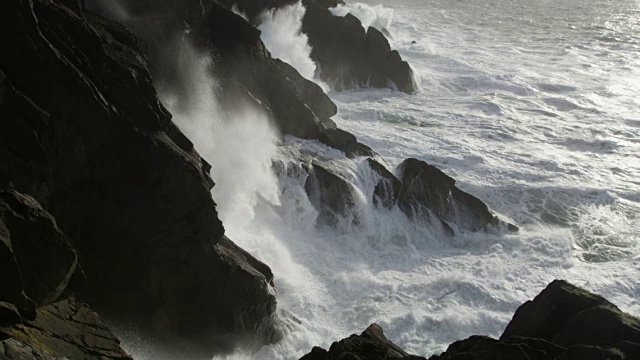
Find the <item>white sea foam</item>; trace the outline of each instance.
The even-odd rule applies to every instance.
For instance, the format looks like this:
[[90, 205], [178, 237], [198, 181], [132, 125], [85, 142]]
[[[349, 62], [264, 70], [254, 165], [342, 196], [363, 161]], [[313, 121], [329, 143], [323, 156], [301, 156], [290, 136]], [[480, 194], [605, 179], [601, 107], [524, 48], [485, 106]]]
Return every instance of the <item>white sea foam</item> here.
[[[635, 57], [640, 29], [631, 22], [619, 28], [590, 28], [581, 33], [566, 33], [567, 20], [579, 28], [600, 20], [590, 18], [594, 12], [629, 20], [623, 4], [612, 9], [597, 2], [586, 12], [565, 11], [572, 3], [547, 6], [536, 0], [501, 1], [494, 3], [434, 1], [427, 7], [423, 1], [399, 0], [384, 3], [395, 11], [394, 22], [386, 26], [394, 35], [394, 44], [422, 78], [422, 91], [414, 96], [387, 90], [361, 90], [331, 94], [339, 108], [338, 124], [381, 153], [388, 160], [391, 169], [407, 157], [416, 157], [436, 165], [459, 180], [457, 185], [486, 201], [494, 210], [522, 226], [519, 234], [461, 233], [450, 241], [407, 220], [400, 212], [375, 209], [368, 201], [374, 177], [361, 160], [342, 160], [340, 153], [316, 142], [288, 139], [275, 158], [292, 158], [296, 152], [310, 152], [333, 162], [360, 195], [357, 209], [364, 220], [358, 227], [349, 222], [335, 228], [314, 228], [315, 211], [304, 192], [302, 180], [279, 177], [279, 206], [259, 204], [255, 219], [233, 238], [274, 268], [281, 308], [293, 313], [301, 322], [280, 342], [246, 358], [295, 359], [315, 345], [327, 347], [331, 342], [362, 330], [373, 321], [381, 324], [390, 338], [409, 351], [426, 357], [443, 350], [452, 342], [479, 333], [498, 337], [519, 305], [534, 296], [553, 278], [565, 279], [603, 295], [631, 314], [640, 315], [640, 241], [635, 225], [640, 217], [640, 177], [638, 110], [640, 64]], [[612, 30], [635, 33], [635, 43], [620, 47], [614, 42], [593, 43], [591, 38]], [[559, 51], [557, 34], [562, 34], [569, 52]]]
[[311, 58], [311, 48], [308, 42], [308, 36], [302, 32], [302, 22], [306, 9], [300, 0], [291, 5], [269, 10], [259, 16], [261, 24], [257, 27], [261, 30], [261, 39], [274, 58], [277, 58], [293, 66], [302, 76], [319, 84], [323, 89], [328, 90], [328, 86], [320, 80], [316, 78], [316, 65]]
[[[371, 322], [380, 322], [389, 338], [410, 352], [429, 357], [454, 341], [476, 334], [499, 336], [517, 307], [555, 278], [563, 278], [605, 296], [626, 311], [640, 316], [640, 240], [635, 226], [640, 216], [640, 166], [639, 94], [640, 66], [637, 57], [639, 29], [622, 6], [605, 1], [589, 3], [583, 13], [571, 8], [573, 0], [552, 4], [535, 0], [500, 1], [496, 3], [435, 1], [395, 0], [384, 4], [395, 11], [394, 22], [387, 26], [394, 35], [394, 44], [422, 77], [422, 91], [414, 96], [388, 90], [363, 90], [331, 94], [339, 106], [338, 124], [386, 157], [391, 170], [407, 157], [415, 157], [436, 165], [457, 179], [460, 187], [487, 202], [497, 212], [522, 226], [519, 234], [460, 233], [450, 240], [429, 228], [408, 220], [399, 210], [377, 209], [370, 201], [376, 178], [363, 159], [347, 160], [340, 152], [313, 141], [289, 138], [277, 148], [268, 129], [260, 126], [260, 114], [237, 126], [225, 124], [215, 102], [215, 88], [206, 78], [207, 62], [194, 55], [196, 65], [186, 66], [193, 87], [187, 102], [168, 93], [163, 98], [197, 148], [214, 165], [212, 173], [218, 184], [214, 191], [229, 237], [273, 268], [282, 318], [291, 320], [285, 338], [277, 344], [263, 347], [257, 354], [236, 354], [228, 358], [265, 359], [296, 359], [316, 345], [328, 347], [331, 342], [365, 329]], [[330, 162], [353, 187], [359, 222], [344, 221], [336, 227], [316, 227], [317, 212], [306, 195], [303, 174], [293, 160], [303, 152]], [[591, 17], [599, 11], [625, 25], [599, 27], [587, 25], [603, 20]], [[614, 39], [634, 35], [636, 43], [592, 42], [604, 32]], [[228, 142], [229, 135], [245, 137], [244, 148]], [[280, 165], [276, 174], [269, 165], [273, 160]], [[567, 22], [584, 32], [567, 31]], [[231, 169], [231, 164], [241, 164], [241, 169]]]
[[353, 15], [360, 20], [365, 30], [369, 27], [373, 27], [381, 31], [389, 30], [393, 19], [394, 10], [383, 6], [384, 5], [369, 5], [356, 2], [357, 3], [338, 4], [338, 6], [329, 9], [334, 16], [339, 16], [343, 17], [349, 14]]

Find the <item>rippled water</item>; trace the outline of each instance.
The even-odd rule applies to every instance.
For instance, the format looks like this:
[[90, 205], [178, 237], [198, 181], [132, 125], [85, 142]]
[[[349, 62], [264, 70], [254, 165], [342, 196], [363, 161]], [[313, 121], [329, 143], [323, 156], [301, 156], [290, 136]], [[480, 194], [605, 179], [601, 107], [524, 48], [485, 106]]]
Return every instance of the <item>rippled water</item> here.
[[421, 79], [422, 89], [419, 94], [410, 96], [382, 91], [361, 91], [333, 95], [339, 103], [342, 126], [357, 134], [362, 140], [396, 162], [407, 156], [415, 156], [441, 166], [457, 178], [463, 188], [480, 195], [496, 209], [519, 223], [545, 225], [571, 229], [581, 260], [593, 262], [632, 260], [639, 252], [640, 236], [636, 225], [640, 211], [640, 1], [556, 1], [534, 0], [500, 1], [403, 1], [384, 3], [395, 10], [392, 26], [393, 44], [412, 65]]

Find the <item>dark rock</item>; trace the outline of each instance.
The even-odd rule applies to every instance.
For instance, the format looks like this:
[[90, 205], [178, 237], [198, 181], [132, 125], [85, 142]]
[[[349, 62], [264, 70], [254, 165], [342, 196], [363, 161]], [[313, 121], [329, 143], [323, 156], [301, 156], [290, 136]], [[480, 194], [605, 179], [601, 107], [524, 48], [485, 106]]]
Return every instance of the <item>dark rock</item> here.
[[352, 186], [347, 180], [331, 167], [330, 163], [321, 164], [320, 162], [314, 161], [308, 172], [309, 174], [305, 183], [305, 189], [311, 202], [319, 212], [318, 222], [321, 224], [332, 225], [336, 225], [342, 219], [352, 218], [355, 205], [355, 198], [353, 193]]
[[111, 332], [103, 321], [85, 305], [76, 302], [73, 298], [40, 308], [35, 321], [29, 322], [8, 327], [0, 327], [0, 334], [10, 339], [3, 340], [0, 346], [0, 354], [10, 359], [68, 359], [72, 360], [81, 359], [117, 359], [121, 360], [132, 359], [121, 349], [119, 341]]
[[31, 318], [35, 317], [35, 304], [28, 298], [24, 292], [21, 272], [11, 245], [10, 234], [0, 215], [0, 273], [2, 277], [2, 283], [0, 286], [0, 302], [6, 303], [16, 308], [21, 312], [23, 316]]
[[627, 341], [640, 343], [640, 320], [622, 312], [613, 304], [599, 296], [588, 292], [564, 281], [556, 280], [547, 286], [535, 299], [520, 306], [500, 339], [506, 339], [512, 336], [523, 336], [543, 339], [565, 347], [576, 344], [604, 346], [612, 346], [616, 343]]
[[382, 329], [378, 324], [373, 324], [360, 335], [353, 335], [338, 342], [333, 343], [328, 351], [315, 346], [310, 353], [302, 357], [300, 360], [383, 360], [392, 359], [419, 360], [424, 358], [408, 354], [390, 341], [385, 337]]
[[357, 18], [350, 14], [343, 17], [333, 16], [326, 5], [334, 5], [312, 0], [302, 0], [307, 10], [303, 20], [303, 32], [309, 36], [309, 43], [312, 48], [311, 56], [318, 66], [321, 78], [336, 90], [341, 90], [364, 86], [380, 88], [391, 87], [409, 93], [416, 91], [417, 87], [412, 70], [408, 63], [402, 60], [397, 51], [391, 51], [389, 43], [385, 36], [375, 28], [364, 29], [361, 23]]
[[318, 139], [321, 143], [344, 152], [348, 158], [354, 158], [358, 156], [376, 156], [375, 152], [367, 146], [358, 142], [355, 136], [348, 132], [340, 129], [334, 128], [336, 129], [326, 129], [319, 134]]
[[[276, 59], [272, 59], [261, 40], [259, 31], [239, 16], [217, 4], [212, 4], [209, 10], [197, 24], [193, 32], [193, 41], [198, 48], [216, 54], [215, 70], [216, 78], [221, 81], [227, 97], [224, 102], [229, 107], [237, 106], [238, 99], [229, 99], [230, 94], [246, 93], [244, 101], [250, 96], [258, 100], [268, 113], [272, 114], [275, 124], [282, 133], [304, 138], [317, 138], [320, 131], [324, 128], [323, 123], [336, 114], [337, 108], [318, 85], [304, 78], [290, 65]], [[228, 36], [231, 32], [235, 36]]]
[[229, 256], [239, 252], [221, 244], [224, 232], [210, 193], [212, 182], [205, 171], [208, 167], [171, 122], [171, 116], [159, 102], [138, 43], [122, 26], [89, 14], [79, 15], [57, 2], [42, 0], [25, 1], [11, 0], [0, 3], [0, 47], [11, 50], [0, 58], [0, 188], [11, 188], [31, 196], [52, 214], [76, 251], [88, 281], [76, 295], [109, 320], [125, 320], [134, 327], [146, 330], [152, 339], [169, 344], [185, 343], [196, 352], [208, 354], [235, 347], [240, 340], [260, 344], [276, 339], [274, 291], [259, 265], [247, 254]]
[[13, 304], [1, 301], [0, 302], [0, 326], [9, 324], [13, 324], [17, 323], [21, 321], [21, 316], [17, 308]]
[[371, 169], [380, 176], [380, 181], [375, 185], [373, 200], [374, 205], [381, 206], [391, 209], [396, 203], [401, 191], [402, 184], [385, 166], [368, 157], [367, 161]]
[[447, 222], [456, 224], [460, 228], [474, 231], [490, 229], [494, 227], [508, 227], [503, 222], [493, 215], [482, 201], [472, 195], [462, 191], [455, 186], [455, 180], [437, 168], [422, 161], [411, 158], [404, 161], [398, 168], [402, 184], [402, 189], [400, 193], [398, 203], [400, 208], [410, 216], [430, 220], [433, 215]]
[[625, 355], [618, 351], [610, 349], [605, 349], [600, 347], [592, 346], [576, 345], [578, 346], [573, 346], [567, 349], [568, 350], [556, 359], [559, 360], [619, 360], [628, 359]]
[[514, 338], [507, 341], [501, 341], [483, 336], [473, 336], [465, 340], [458, 341], [450, 345], [446, 352], [438, 356], [431, 357], [430, 360], [460, 360], [464, 359], [475, 360], [551, 360], [564, 353], [566, 349], [547, 342], [542, 340], [522, 338]]
[[77, 255], [64, 234], [59, 230], [55, 221], [51, 215], [42, 209], [36, 200], [29, 196], [24, 195], [14, 191], [0, 191], [0, 217], [8, 230], [13, 251], [19, 267], [25, 293], [37, 306], [49, 304], [59, 299], [65, 290], [77, 267]]

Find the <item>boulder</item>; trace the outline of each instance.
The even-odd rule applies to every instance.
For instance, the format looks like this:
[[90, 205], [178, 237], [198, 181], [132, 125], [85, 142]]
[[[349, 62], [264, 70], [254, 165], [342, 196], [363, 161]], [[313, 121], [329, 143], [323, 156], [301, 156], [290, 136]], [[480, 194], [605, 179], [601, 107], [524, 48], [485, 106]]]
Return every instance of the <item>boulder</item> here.
[[[263, 344], [277, 338], [274, 289], [250, 255], [228, 256], [230, 244], [222, 245], [224, 230], [210, 193], [213, 183], [208, 174], [211, 168], [194, 150], [193, 146], [171, 121], [171, 116], [159, 102], [145, 60], [134, 37], [120, 25], [87, 13], [79, 15], [58, 2], [43, 0], [22, 1], [12, 0], [0, 3], [0, 47], [13, 50], [0, 57], [0, 185], [31, 196], [54, 217], [76, 252], [88, 280], [76, 295], [109, 321], [126, 321], [134, 327], [145, 330], [152, 340], [168, 344], [185, 343], [196, 352], [208, 355], [234, 347], [242, 341]], [[1, 245], [0, 256], [5, 256], [7, 246]], [[41, 304], [50, 302], [49, 295], [42, 297]], [[71, 284], [78, 278], [63, 276]]]
[[550, 284], [534, 299], [520, 306], [502, 335], [500, 339], [507, 339], [513, 336], [520, 336], [538, 338], [546, 340], [562, 346], [581, 345], [612, 346], [620, 342], [640, 343], [640, 320], [622, 312], [616, 306], [600, 296], [590, 293], [567, 282], [556, 280]]
[[304, 186], [311, 202], [319, 212], [318, 223], [325, 225], [336, 225], [343, 219], [349, 219], [354, 217], [353, 211], [356, 204], [351, 184], [337, 171], [331, 167], [331, 163], [322, 163], [318, 161], [314, 161], [308, 171], [308, 176]]
[[360, 335], [352, 335], [348, 338], [333, 343], [328, 351], [318, 347], [314, 347], [310, 353], [302, 357], [300, 360], [352, 360], [384, 360], [393, 359], [416, 360], [425, 360], [425, 358], [408, 354], [386, 338], [381, 327], [376, 324], [372, 324]]
[[348, 158], [354, 158], [358, 156], [375, 156], [376, 154], [371, 148], [358, 142], [355, 136], [348, 132], [337, 128], [330, 128], [322, 131], [318, 137], [318, 139], [321, 143], [344, 152]]
[[38, 310], [36, 320], [4, 328], [0, 323], [0, 352], [0, 358], [17, 359], [61, 359], [77, 360], [84, 359], [123, 360], [133, 359], [120, 347], [120, 343], [100, 317], [85, 305], [78, 302], [74, 299], [68, 299], [49, 305], [45, 306]]
[[367, 162], [371, 169], [373, 171], [379, 175], [380, 179], [374, 188], [373, 201], [374, 205], [384, 207], [390, 209], [396, 204], [403, 184], [383, 165], [371, 158], [367, 158]]
[[504, 223], [491, 213], [486, 205], [478, 198], [459, 189], [455, 185], [455, 180], [437, 168], [417, 159], [410, 158], [400, 164], [397, 171], [400, 175], [402, 186], [398, 201], [399, 207], [411, 217], [430, 219], [433, 215], [447, 222], [452, 223], [463, 229], [474, 231], [491, 229], [497, 227], [504, 227], [517, 232], [516, 226]]

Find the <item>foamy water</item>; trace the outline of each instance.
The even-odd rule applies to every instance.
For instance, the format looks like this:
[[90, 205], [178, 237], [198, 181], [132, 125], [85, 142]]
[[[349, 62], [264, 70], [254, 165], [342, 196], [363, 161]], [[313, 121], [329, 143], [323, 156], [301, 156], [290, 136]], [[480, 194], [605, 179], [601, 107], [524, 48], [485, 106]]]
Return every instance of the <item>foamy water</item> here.
[[466, 2], [400, 1], [351, 5], [333, 12], [339, 16], [350, 12], [372, 26], [383, 24], [392, 35], [392, 44], [414, 67], [422, 88], [418, 94], [408, 95], [388, 90], [361, 90], [330, 94], [339, 107], [338, 124], [384, 156], [392, 169], [406, 157], [415, 157], [436, 165], [457, 179], [460, 187], [486, 201], [497, 213], [522, 225], [520, 234], [459, 234], [453, 239], [445, 239], [418, 224], [413, 224], [397, 211], [378, 210], [369, 203], [375, 179], [362, 160], [347, 161], [337, 152], [317, 143], [289, 139], [278, 155], [286, 160], [299, 151], [332, 160], [361, 196], [357, 211], [364, 220], [359, 227], [346, 222], [333, 229], [314, 227], [316, 213], [304, 192], [302, 179], [280, 176], [279, 205], [259, 204], [255, 219], [246, 227], [228, 229], [232, 238], [274, 268], [280, 308], [297, 319], [284, 341], [245, 358], [295, 359], [317, 345], [328, 347], [331, 342], [361, 331], [374, 321], [382, 325], [390, 339], [411, 353], [428, 356], [444, 350], [449, 343], [476, 334], [499, 336], [518, 306], [538, 293], [551, 279], [562, 278], [605, 296], [624, 310], [640, 316], [640, 242], [636, 224], [640, 217], [640, 59], [640, 9], [637, 1], [512, 1]]
[[[337, 125], [353, 133], [387, 160], [390, 171], [408, 156], [432, 163], [458, 180], [458, 186], [484, 200], [495, 212], [521, 226], [519, 234], [460, 233], [449, 239], [424, 225], [411, 222], [397, 209], [377, 209], [370, 201], [377, 178], [363, 159], [347, 160], [342, 153], [316, 142], [287, 137], [277, 148], [262, 114], [249, 115], [253, 122], [237, 126], [206, 114], [217, 111], [215, 104], [196, 104], [213, 96], [196, 97], [195, 111], [183, 111], [178, 122], [213, 166], [214, 194], [229, 237], [273, 268], [279, 307], [288, 334], [278, 344], [263, 347], [257, 354], [244, 354], [241, 349], [230, 358], [297, 359], [317, 345], [325, 347], [376, 322], [383, 326], [388, 337], [409, 352], [428, 357], [443, 350], [452, 342], [476, 334], [499, 336], [518, 306], [535, 295], [554, 278], [564, 279], [601, 294], [634, 315], [640, 315], [640, 243], [637, 224], [640, 217], [640, 52], [640, 4], [634, 0], [563, 1], [539, 0], [496, 0], [480, 2], [439, 0], [393, 0], [384, 3], [350, 4], [332, 11], [339, 16], [350, 12], [367, 24], [389, 30], [392, 45], [413, 65], [422, 90], [413, 96], [388, 90], [361, 90], [330, 94], [339, 107]], [[351, 216], [360, 219], [355, 223], [346, 218], [334, 227], [317, 227], [318, 214], [304, 191], [304, 174], [295, 160], [305, 153], [325, 161], [351, 183], [357, 201]], [[303, 8], [293, 7], [281, 14], [272, 13], [263, 27], [263, 39], [272, 39], [272, 52], [290, 60], [308, 79], [313, 75], [307, 50], [297, 31]], [[243, 146], [218, 154], [238, 134], [243, 132]], [[284, 31], [295, 32], [290, 37], [273, 35]], [[206, 137], [208, 128], [214, 128], [217, 136]], [[194, 81], [207, 77], [195, 74]]]

